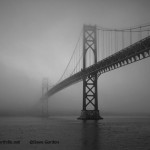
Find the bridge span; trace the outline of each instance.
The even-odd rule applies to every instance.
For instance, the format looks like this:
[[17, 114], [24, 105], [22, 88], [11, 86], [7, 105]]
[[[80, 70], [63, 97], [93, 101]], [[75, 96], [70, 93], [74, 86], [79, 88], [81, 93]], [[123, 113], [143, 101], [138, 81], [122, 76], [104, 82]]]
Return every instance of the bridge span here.
[[[127, 29], [112, 30], [112, 29], [99, 28], [96, 26], [84, 25], [83, 29], [82, 38], [82, 47], [80, 51], [82, 51], [82, 55], [77, 57], [80, 60], [74, 65], [73, 72], [63, 79], [67, 69], [70, 64], [71, 60], [73, 60], [73, 55], [75, 55], [75, 50], [66, 69], [63, 75], [57, 84], [56, 84], [43, 95], [42, 99], [45, 99], [60, 91], [61, 90], [78, 82], [83, 81], [83, 108], [81, 112], [81, 116], [78, 118], [84, 120], [91, 119], [95, 120], [102, 119], [99, 113], [98, 106], [97, 82], [99, 76], [104, 73], [122, 67], [146, 58], [150, 56], [150, 35], [148, 34], [142, 39], [142, 32], [149, 32], [149, 25], [136, 27]], [[121, 44], [118, 44], [119, 40], [120, 32], [122, 39], [122, 50], [116, 51]], [[130, 38], [128, 46], [125, 47], [125, 37], [128, 33]], [[100, 30], [102, 34], [101, 39], [101, 48], [99, 46], [99, 36], [98, 31]], [[133, 43], [133, 40], [137, 37], [134, 37], [134, 33], [137, 33], [140, 38]], [[98, 53], [101, 49], [101, 59], [98, 60]], [[90, 104], [94, 109], [88, 109]], [[107, 38], [103, 36], [106, 31]], [[114, 47], [112, 39], [115, 38]], [[90, 60], [92, 56], [92, 60], [88, 61], [87, 54]], [[119, 37], [117, 42], [116, 34]], [[108, 37], [108, 31], [110, 34]], [[113, 52], [113, 46], [115, 50]], [[77, 66], [79, 66], [78, 68], [77, 70]], [[144, 28], [144, 30], [141, 29]], [[90, 62], [93, 61], [93, 63]], [[110, 52], [105, 52], [108, 51]]]

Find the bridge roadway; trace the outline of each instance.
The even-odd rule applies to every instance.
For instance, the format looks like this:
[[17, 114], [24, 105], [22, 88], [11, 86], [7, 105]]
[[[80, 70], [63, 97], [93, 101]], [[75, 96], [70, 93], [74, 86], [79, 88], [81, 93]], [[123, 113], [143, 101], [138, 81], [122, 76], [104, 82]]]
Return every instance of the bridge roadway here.
[[83, 70], [82, 70], [75, 74], [71, 76], [60, 82], [51, 88], [45, 95], [47, 97], [51, 96], [61, 90], [65, 88], [82, 80], [83, 78], [84, 77], [96, 72], [97, 72], [98, 77], [102, 74], [109, 71], [119, 68], [137, 61], [141, 60], [150, 56], [150, 36], [147, 37], [123, 49], [115, 53], [100, 61], [95, 64], [90, 66]]

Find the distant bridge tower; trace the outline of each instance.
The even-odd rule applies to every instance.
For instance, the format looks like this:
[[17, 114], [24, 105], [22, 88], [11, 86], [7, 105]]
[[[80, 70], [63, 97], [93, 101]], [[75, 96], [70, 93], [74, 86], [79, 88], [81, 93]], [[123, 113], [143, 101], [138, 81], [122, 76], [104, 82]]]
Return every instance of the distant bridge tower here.
[[[98, 120], [103, 118], [101, 116], [100, 118], [98, 107], [98, 99], [97, 86], [97, 82], [98, 76], [97, 72], [94, 72], [88, 75], [83, 77], [83, 108], [81, 112], [81, 116], [77, 119], [88, 120]], [[83, 30], [83, 72], [87, 65], [87, 53], [88, 51], [92, 51], [94, 55], [94, 64], [98, 63], [97, 62], [97, 33], [96, 26], [90, 26], [84, 25]]]
[[43, 96], [42, 101], [42, 117], [48, 117], [48, 97], [44, 96], [46, 95], [44, 94], [48, 92], [48, 85], [49, 87], [48, 82], [48, 78], [43, 78], [42, 83], [42, 98]]

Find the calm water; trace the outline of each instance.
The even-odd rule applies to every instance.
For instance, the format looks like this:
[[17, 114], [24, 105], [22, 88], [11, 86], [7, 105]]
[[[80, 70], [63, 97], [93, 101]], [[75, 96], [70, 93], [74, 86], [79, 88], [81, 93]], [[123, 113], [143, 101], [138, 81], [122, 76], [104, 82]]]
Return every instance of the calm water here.
[[[117, 117], [107, 117], [103, 120], [97, 121], [87, 121], [85, 122], [80, 120], [76, 120], [77, 117], [55, 117], [47, 119], [27, 117], [0, 117], [0, 149], [5, 150], [65, 150], [150, 150], [150, 118], [131, 118], [125, 117], [121, 118]], [[8, 141], [13, 144], [3, 143]], [[40, 142], [37, 144], [34, 142]], [[16, 144], [13, 142], [17, 142]]]

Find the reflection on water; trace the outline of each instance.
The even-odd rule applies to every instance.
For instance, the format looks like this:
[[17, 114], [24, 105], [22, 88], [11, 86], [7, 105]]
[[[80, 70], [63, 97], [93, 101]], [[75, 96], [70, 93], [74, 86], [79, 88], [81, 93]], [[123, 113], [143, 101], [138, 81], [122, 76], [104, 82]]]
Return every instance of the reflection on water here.
[[82, 139], [81, 137], [82, 142], [81, 140], [82, 143], [81, 150], [98, 150], [100, 149], [99, 144], [100, 140], [99, 142], [100, 137], [99, 139], [100, 130], [98, 121], [90, 120], [92, 121], [84, 121], [82, 122], [81, 135]]
[[[51, 117], [46, 119], [26, 117], [21, 118], [17, 117], [4, 117], [0, 119], [0, 140], [20, 140], [21, 144], [15, 145], [17, 144], [9, 145], [0, 144], [0, 150], [34, 150], [93, 150], [150, 150], [150, 118], [116, 118], [112, 117], [97, 121], [89, 120], [87, 121], [77, 120], [76, 117]], [[59, 141], [59, 144], [30, 144], [30, 140], [37, 140], [41, 141], [50, 140], [48, 141], [54, 140]]]

